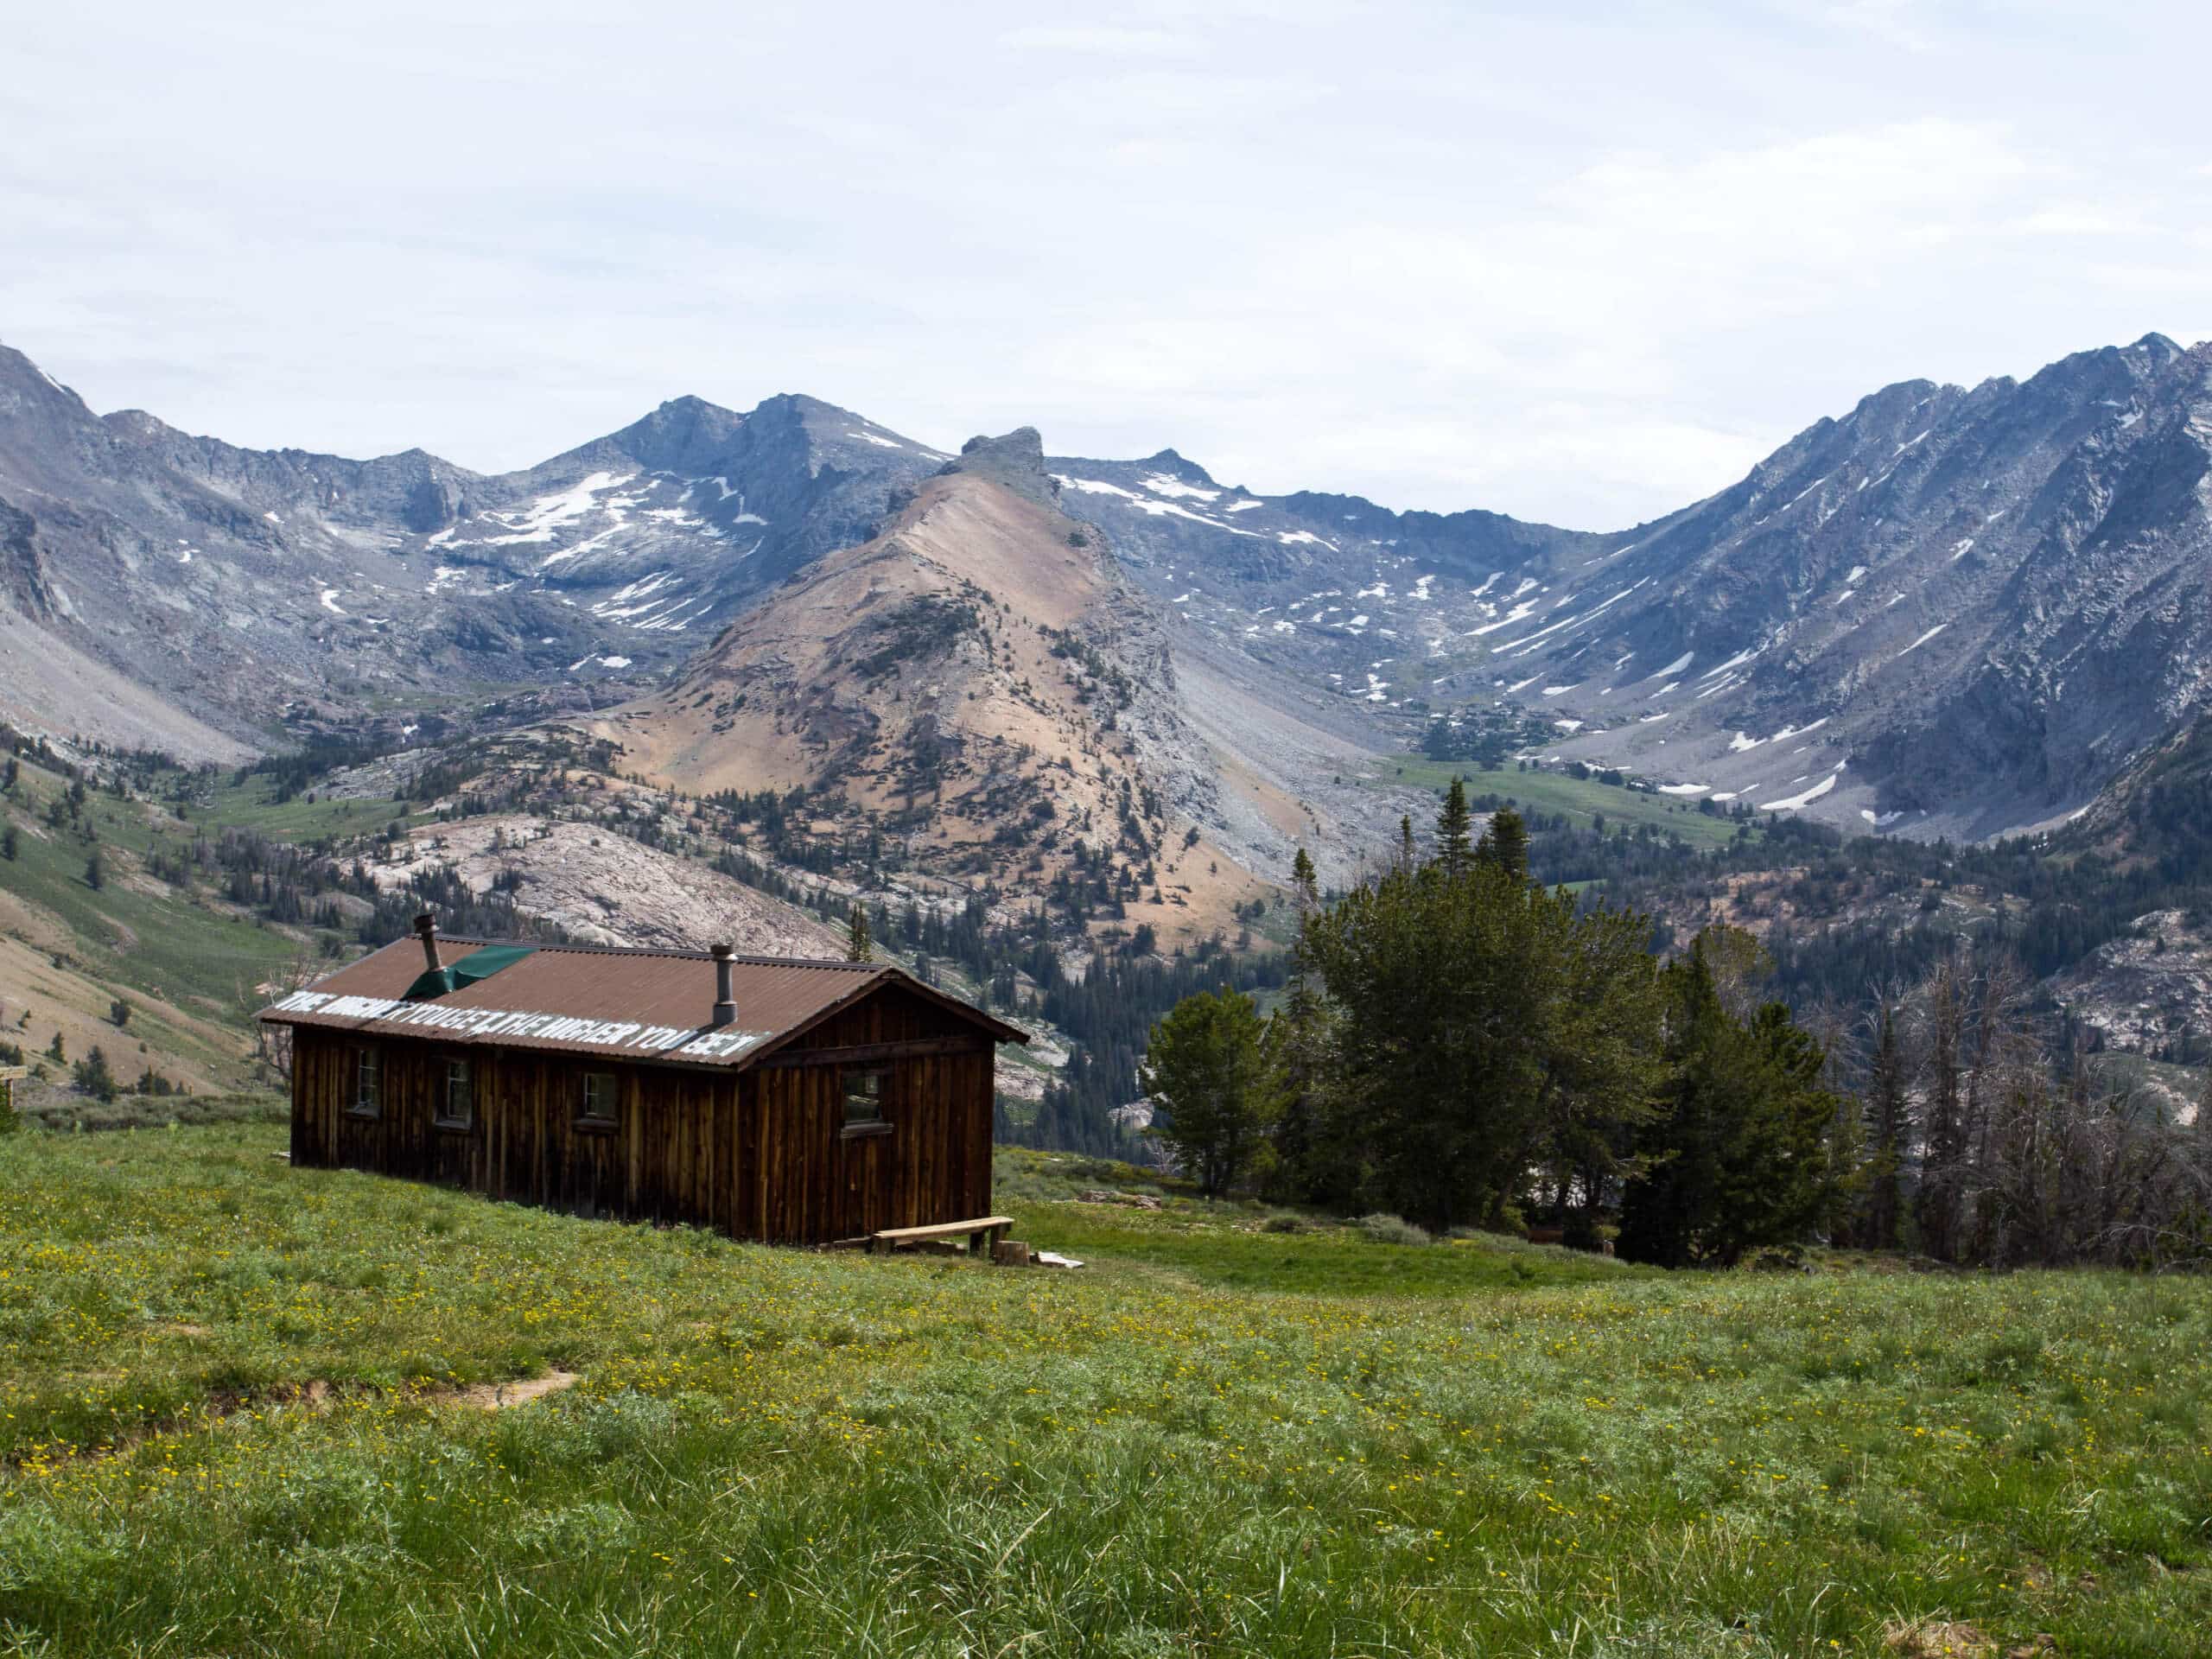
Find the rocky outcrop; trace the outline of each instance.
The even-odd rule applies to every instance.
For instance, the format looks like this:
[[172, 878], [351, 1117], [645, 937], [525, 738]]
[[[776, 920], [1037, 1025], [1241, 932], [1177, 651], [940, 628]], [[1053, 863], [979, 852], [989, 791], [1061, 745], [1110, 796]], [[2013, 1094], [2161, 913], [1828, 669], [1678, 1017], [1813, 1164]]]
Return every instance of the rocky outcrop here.
[[664, 854], [598, 825], [508, 813], [416, 830], [397, 856], [370, 868], [379, 886], [398, 888], [412, 875], [448, 867], [480, 894], [504, 881], [523, 914], [551, 923], [583, 943], [700, 950], [715, 943], [733, 943], [741, 954], [842, 958], [845, 941], [804, 912], [692, 861]]
[[2125, 937], [2103, 944], [2050, 982], [2052, 997], [2067, 1014], [2102, 1035], [2112, 1048], [2133, 1053], [2155, 1055], [2170, 1046], [2189, 1047], [2212, 1027], [2212, 934], [2181, 910], [2165, 910], [2139, 917]]
[[[1114, 915], [1178, 938], [1224, 928], [1277, 864], [1252, 857], [1220, 806], [1220, 760], [1190, 721], [1160, 608], [1123, 580], [1109, 548], [1054, 507], [1033, 432], [980, 444], [924, 485], [877, 537], [823, 558], [739, 619], [670, 690], [632, 703], [591, 724], [592, 735], [620, 744], [627, 766], [690, 792], [805, 789], [896, 832], [906, 866], [969, 886], [1036, 893], [1062, 876], [1080, 880]], [[840, 823], [829, 834], [874, 833]]]
[[1052, 509], [1059, 505], [1060, 485], [1046, 470], [1041, 435], [1034, 427], [1022, 427], [1000, 437], [975, 436], [965, 443], [959, 456], [943, 466], [939, 476], [969, 474], [985, 478], [1037, 505]]

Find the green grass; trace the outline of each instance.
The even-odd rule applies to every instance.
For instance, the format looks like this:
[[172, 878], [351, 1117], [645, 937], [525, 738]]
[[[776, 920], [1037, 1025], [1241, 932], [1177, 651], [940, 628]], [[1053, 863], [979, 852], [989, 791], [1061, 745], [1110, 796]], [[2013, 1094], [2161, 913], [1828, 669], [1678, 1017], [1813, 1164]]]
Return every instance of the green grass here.
[[[209, 894], [184, 895], [137, 879], [143, 859], [157, 846], [186, 846], [200, 830], [156, 814], [144, 804], [95, 796], [89, 810], [98, 839], [88, 842], [73, 828], [49, 828], [39, 812], [57, 785], [26, 767], [23, 804], [11, 813], [18, 825], [16, 859], [0, 861], [0, 887], [53, 916], [72, 938], [62, 955], [79, 971], [121, 990], [146, 992], [207, 1017], [242, 1025], [239, 996], [302, 950], [299, 938], [256, 923]], [[207, 1063], [235, 1066], [235, 1053], [213, 1054], [200, 1040], [142, 1005], [135, 1010], [130, 1036], [164, 1052], [187, 1052]], [[104, 855], [107, 879], [97, 891], [86, 880], [86, 863], [96, 845]]]
[[263, 775], [249, 775], [243, 783], [233, 783], [227, 776], [217, 784], [207, 804], [194, 815], [210, 824], [254, 830], [277, 840], [305, 842], [372, 834], [399, 817], [412, 823], [428, 816], [423, 813], [400, 814], [396, 802], [389, 798], [335, 799], [320, 797], [311, 803], [303, 793], [283, 802], [276, 800], [273, 781]]
[[[1099, 1160], [1001, 1148], [997, 1179], [998, 1202], [1024, 1226], [1050, 1238], [1046, 1247], [1084, 1260], [1096, 1257], [1120, 1267], [1166, 1268], [1177, 1281], [1210, 1287], [1360, 1297], [1455, 1297], [1485, 1289], [1616, 1281], [1644, 1272], [1607, 1258], [1493, 1236], [1441, 1240], [1426, 1246], [1373, 1243], [1357, 1226], [1245, 1204], [1206, 1201], [1161, 1185], [1160, 1173]], [[1155, 1212], [1075, 1199], [1084, 1190], [1158, 1197], [1163, 1206]], [[1299, 1230], [1275, 1230], [1287, 1222]]]
[[[308, 932], [262, 925], [208, 889], [184, 894], [144, 879], [147, 858], [156, 850], [174, 855], [199, 838], [230, 828], [252, 829], [274, 838], [302, 842], [375, 830], [394, 817], [391, 801], [272, 801], [267, 778], [217, 784], [212, 801], [194, 808], [188, 821], [176, 818], [166, 806], [94, 791], [87, 810], [97, 839], [87, 842], [74, 826], [52, 827], [44, 822], [43, 809], [66, 785], [54, 775], [25, 764], [16, 804], [6, 813], [18, 826], [16, 860], [0, 861], [0, 891], [10, 892], [49, 914], [70, 936], [60, 953], [67, 964], [122, 993], [146, 993], [243, 1033], [252, 988], [302, 952]], [[189, 1058], [224, 1077], [242, 1078], [243, 1042], [218, 1047], [142, 1002], [134, 1002], [130, 1046]], [[86, 861], [97, 846], [106, 865], [106, 880], [97, 891], [86, 880]]]
[[86, 864], [94, 847], [73, 831], [40, 826], [41, 835], [19, 830], [17, 858], [0, 862], [0, 886], [52, 913], [69, 930], [81, 947], [85, 966], [98, 976], [160, 994], [177, 995], [264, 970], [296, 950], [297, 943], [238, 918], [226, 906], [207, 907], [170, 894], [156, 896], [130, 882], [128, 865], [113, 856], [118, 849], [141, 855], [160, 839], [143, 827], [140, 807], [103, 800], [93, 810], [108, 879], [97, 891], [86, 880]]
[[1369, 783], [1424, 788], [1441, 798], [1454, 776], [1465, 777], [1471, 797], [1495, 794], [1517, 801], [1522, 809], [1561, 815], [1586, 828], [1601, 813], [1609, 825], [1632, 830], [1648, 823], [1661, 832], [1672, 831], [1695, 847], [1719, 847], [1732, 842], [1737, 826], [1728, 819], [1707, 817], [1676, 798], [1600, 783], [1595, 777], [1580, 780], [1559, 772], [1503, 770], [1485, 772], [1471, 761], [1436, 762], [1417, 755], [1397, 757], [1367, 774]]
[[[588, 1223], [352, 1173], [289, 1170], [272, 1128], [0, 1139], [0, 1651], [46, 1654], [512, 1654], [1802, 1656], [1880, 1653], [1891, 1620], [1966, 1618], [2008, 1647], [2050, 1631], [2065, 1656], [2202, 1654], [2212, 1617], [2212, 1287], [2118, 1275], [1923, 1276], [1861, 1272], [1441, 1285], [1377, 1296], [1318, 1267], [1396, 1258], [1332, 1233], [1261, 1236], [1292, 1260], [1272, 1277], [1228, 1211], [1107, 1211], [1052, 1195], [1145, 1178], [1096, 1166], [1009, 1160], [1020, 1234], [1090, 1258], [1083, 1273], [760, 1249], [699, 1233]], [[439, 1389], [552, 1366], [582, 1373], [576, 1389], [494, 1414], [445, 1399]], [[1404, 1252], [1451, 1262], [1478, 1245]]]
[[173, 1124], [190, 1126], [251, 1122], [268, 1124], [289, 1122], [289, 1102], [284, 1096], [266, 1090], [164, 1096], [123, 1093], [107, 1103], [81, 1093], [56, 1091], [34, 1096], [18, 1095], [18, 1109], [29, 1122], [59, 1133], [101, 1132], [130, 1129], [162, 1129]]

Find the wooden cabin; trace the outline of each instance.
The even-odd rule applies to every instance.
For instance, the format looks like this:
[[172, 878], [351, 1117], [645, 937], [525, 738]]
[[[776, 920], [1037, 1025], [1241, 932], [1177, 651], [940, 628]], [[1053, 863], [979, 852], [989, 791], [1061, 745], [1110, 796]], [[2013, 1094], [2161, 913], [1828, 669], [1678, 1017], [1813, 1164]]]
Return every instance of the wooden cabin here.
[[425, 916], [415, 938], [389, 945], [263, 1011], [260, 1019], [289, 1027], [293, 1039], [291, 1158], [295, 1166], [350, 1168], [431, 1181], [587, 1216], [706, 1225], [740, 1238], [814, 1245], [984, 1217], [989, 1212], [995, 1045], [1027, 1042], [1026, 1034], [887, 964], [738, 957], [724, 945], [705, 952], [440, 938]]

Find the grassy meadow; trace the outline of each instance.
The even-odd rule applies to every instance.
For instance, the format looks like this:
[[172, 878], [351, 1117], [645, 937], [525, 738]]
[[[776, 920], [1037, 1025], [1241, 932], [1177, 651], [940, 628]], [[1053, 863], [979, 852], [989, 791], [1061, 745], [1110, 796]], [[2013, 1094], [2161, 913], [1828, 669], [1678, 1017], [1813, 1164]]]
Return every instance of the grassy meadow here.
[[[0, 1138], [0, 1654], [1805, 1655], [2054, 1650], [2065, 1656], [2195, 1655], [2212, 1647], [2212, 1288], [2198, 1281], [2084, 1274], [1951, 1277], [1831, 1262], [1815, 1273], [1671, 1277], [1501, 1241], [1406, 1244], [1170, 1194], [1159, 1211], [1076, 1201], [1144, 1178], [1066, 1160], [1006, 1154], [999, 1192], [1022, 1237], [1090, 1262], [1081, 1273], [758, 1249], [705, 1234], [584, 1222], [349, 1173], [291, 1171], [270, 1125]], [[496, 1412], [459, 1391], [558, 1370], [576, 1386]]]
[[1700, 814], [1694, 801], [1604, 784], [1594, 776], [1579, 779], [1561, 771], [1501, 769], [1491, 772], [1468, 760], [1438, 762], [1416, 754], [1397, 757], [1370, 772], [1368, 781], [1377, 785], [1427, 789], [1441, 799], [1454, 776], [1463, 778], [1471, 798], [1493, 794], [1516, 801], [1521, 810], [1560, 815], [1580, 829], [1589, 829], [1600, 815], [1613, 830], [1632, 831], [1648, 824], [1659, 833], [1674, 833], [1694, 847], [1710, 848], [1726, 845], [1734, 839], [1738, 826], [1732, 820]]
[[[156, 850], [175, 851], [220, 827], [216, 820], [179, 821], [147, 802], [123, 802], [94, 791], [89, 810], [99, 837], [97, 843], [42, 823], [37, 813], [63, 788], [59, 780], [27, 766], [23, 769], [16, 859], [0, 865], [0, 890], [54, 919], [92, 975], [123, 988], [166, 998], [206, 1004], [205, 988], [251, 985], [301, 949], [296, 939], [262, 926], [206, 893], [186, 897], [137, 878], [142, 861]], [[97, 890], [85, 879], [88, 858], [96, 847], [106, 865], [105, 880]]]
[[[67, 790], [67, 779], [22, 758], [14, 800], [0, 805], [0, 817], [16, 829], [16, 856], [0, 861], [0, 1035], [36, 1058], [67, 1024], [72, 1059], [98, 1041], [126, 1084], [149, 1065], [200, 1089], [234, 1089], [257, 1080], [249, 1060], [248, 1014], [265, 1000], [254, 989], [315, 950], [319, 936], [308, 928], [274, 926], [226, 897], [219, 880], [175, 889], [150, 874], [157, 859], [176, 860], [198, 840], [242, 829], [290, 842], [373, 831], [397, 816], [391, 800], [275, 800], [275, 781], [262, 774], [214, 781], [208, 799], [180, 818], [170, 804], [90, 792], [85, 826], [48, 822], [47, 810]], [[82, 1015], [102, 1014], [117, 994], [131, 1005], [128, 1033], [87, 1033]], [[96, 850], [104, 867], [101, 885], [91, 885], [86, 865]]]

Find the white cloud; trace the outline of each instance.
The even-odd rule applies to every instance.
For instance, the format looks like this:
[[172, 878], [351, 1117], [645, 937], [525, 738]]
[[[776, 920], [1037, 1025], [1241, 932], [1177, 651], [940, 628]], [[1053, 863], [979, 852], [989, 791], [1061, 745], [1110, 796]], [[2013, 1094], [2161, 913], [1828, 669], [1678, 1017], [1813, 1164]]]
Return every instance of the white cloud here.
[[1808, 14], [1813, 19], [1836, 29], [1863, 34], [1881, 43], [1914, 52], [1926, 52], [1934, 48], [1935, 38], [1925, 20], [1932, 9], [1920, 0], [1835, 0], [1809, 8]]
[[1086, 19], [980, 0], [957, 32], [925, 10], [856, 0], [836, 13], [658, 3], [617, 16], [577, 0], [322, 12], [246, 1], [189, 19], [144, 3], [92, 23], [60, 8], [16, 20], [0, 118], [22, 141], [0, 150], [0, 333], [104, 408], [135, 404], [237, 442], [367, 452], [421, 444], [483, 469], [528, 464], [689, 391], [743, 407], [784, 389], [813, 391], [937, 446], [1030, 422], [1061, 452], [1145, 454], [1167, 443], [1253, 487], [1354, 489], [1402, 505], [1478, 506], [1600, 527], [1647, 518], [1723, 486], [1758, 454], [1890, 379], [2026, 373], [2062, 352], [2142, 334], [2212, 332], [2202, 278], [2212, 182], [2192, 112], [2207, 21], [2178, 7], [2082, 29], [2077, 0], [2046, 0], [1994, 19], [1933, 3], [1650, 8], [1590, 27], [1534, 10], [1407, 3], [1135, 3]]
[[1140, 29], [1094, 25], [1053, 26], [1028, 25], [1008, 31], [999, 37], [1001, 44], [1016, 49], [1116, 56], [1153, 57], [1187, 57], [1198, 54], [1201, 44], [1191, 35], [1164, 29]]

